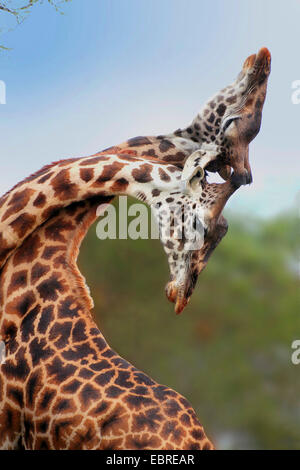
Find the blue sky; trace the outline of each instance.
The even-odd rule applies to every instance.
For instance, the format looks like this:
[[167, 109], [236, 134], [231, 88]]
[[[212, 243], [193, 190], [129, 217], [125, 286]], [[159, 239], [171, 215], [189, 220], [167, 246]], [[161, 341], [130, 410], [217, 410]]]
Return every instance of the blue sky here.
[[[0, 106], [0, 194], [17, 182], [46, 163], [67, 157], [88, 155], [137, 135], [152, 135], [166, 133], [189, 124], [201, 106], [211, 95], [234, 80], [245, 58], [263, 46], [267, 46], [272, 54], [272, 67], [261, 132], [250, 146], [250, 157], [254, 178], [253, 185], [241, 188], [226, 205], [232, 210], [264, 216], [272, 215], [296, 206], [296, 196], [299, 189], [300, 159], [299, 139], [300, 105], [292, 104], [292, 82], [300, 79], [299, 44], [300, 0], [277, 2], [270, 0], [185, 0], [73, 0], [64, 7], [64, 16], [46, 4], [33, 8], [31, 15], [17, 28], [0, 36], [0, 43], [12, 49], [0, 54], [0, 79], [5, 81], [7, 89], [7, 103]], [[0, 14], [0, 29], [9, 28], [14, 24], [8, 14]]]

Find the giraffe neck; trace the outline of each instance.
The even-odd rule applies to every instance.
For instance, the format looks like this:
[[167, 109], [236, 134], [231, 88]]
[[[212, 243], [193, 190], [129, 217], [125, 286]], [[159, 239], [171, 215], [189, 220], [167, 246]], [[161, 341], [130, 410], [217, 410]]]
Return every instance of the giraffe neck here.
[[33, 231], [61, 209], [73, 203], [86, 200], [96, 196], [112, 196], [122, 194], [134, 196], [150, 204], [154, 190], [168, 190], [177, 185], [180, 178], [180, 172], [174, 167], [165, 162], [147, 162], [129, 155], [113, 155], [109, 154], [61, 161], [46, 167], [26, 179], [1, 198], [0, 203], [1, 210], [0, 229], [0, 269], [9, 257]]
[[114, 152], [120, 154], [130, 154], [135, 157], [146, 159], [154, 159], [177, 166], [178, 168], [182, 169], [186, 160], [192, 153], [200, 148], [199, 142], [193, 141], [188, 132], [178, 130], [167, 135], [153, 136], [142, 136], [133, 138], [120, 144], [101, 151], [97, 155]]
[[[65, 306], [77, 303], [72, 309], [74, 318], [87, 315], [93, 307], [93, 303], [83, 277], [78, 268], [76, 263], [81, 243], [91, 225], [97, 217], [96, 211], [99, 204], [110, 202], [112, 198], [106, 197], [96, 197], [86, 201], [76, 202], [61, 210], [33, 232], [14, 253], [2, 270], [0, 276], [0, 295], [1, 301], [0, 314], [2, 339], [6, 338], [5, 325], [7, 318], [13, 318], [18, 329], [29, 310], [33, 309], [34, 315], [42, 317], [42, 308], [34, 309], [37, 305], [45, 305], [49, 316], [51, 311], [53, 323], [59, 315], [59, 308], [55, 311], [53, 304]], [[67, 301], [72, 295], [72, 302]]]
[[[156, 159], [162, 162], [168, 163], [182, 169], [187, 159], [196, 151], [200, 149], [208, 149], [219, 155], [223, 158], [223, 164], [225, 163], [224, 150], [222, 139], [216, 139], [219, 133], [219, 129], [211, 124], [204, 121], [199, 113], [188, 128], [178, 129], [176, 131], [166, 135], [152, 136], [141, 136], [130, 139], [116, 146], [110, 147], [97, 153], [96, 155], [109, 154], [113, 152], [119, 154], [129, 154], [135, 157], [147, 160], [152, 159]], [[209, 164], [209, 171], [219, 171], [222, 161], [216, 159], [216, 161]], [[201, 113], [208, 114], [205, 110]]]

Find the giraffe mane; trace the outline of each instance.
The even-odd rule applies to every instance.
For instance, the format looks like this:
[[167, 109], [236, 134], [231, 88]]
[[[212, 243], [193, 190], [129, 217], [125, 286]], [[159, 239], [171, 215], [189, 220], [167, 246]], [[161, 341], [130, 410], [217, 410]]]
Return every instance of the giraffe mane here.
[[49, 164], [44, 165], [43, 167], [29, 175], [22, 180], [17, 183], [0, 197], [0, 211], [1, 209], [1, 205], [12, 192], [24, 184], [30, 182], [34, 179], [45, 174], [45, 173], [56, 165], [60, 164], [74, 161], [78, 159], [79, 158], [70, 158], [66, 159], [63, 159], [55, 161]]

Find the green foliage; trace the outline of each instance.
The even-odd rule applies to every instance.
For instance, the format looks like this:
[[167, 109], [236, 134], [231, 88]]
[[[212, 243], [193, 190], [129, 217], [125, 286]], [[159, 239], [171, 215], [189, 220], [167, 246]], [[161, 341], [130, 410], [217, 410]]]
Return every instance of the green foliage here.
[[299, 227], [295, 214], [290, 214], [271, 220], [247, 220], [229, 213], [229, 232], [212, 256], [206, 269], [201, 275], [190, 303], [181, 316], [175, 316], [173, 306], [165, 299], [164, 286], [168, 279], [167, 261], [159, 241], [145, 240], [98, 240], [93, 226], [83, 244], [79, 263], [90, 287], [95, 303], [95, 313], [98, 324], [111, 345], [123, 356], [159, 382], [170, 386], [187, 397], [197, 412], [208, 434], [220, 448], [297, 449], [300, 445], [300, 412], [299, 403], [300, 381], [300, 367], [291, 363], [291, 343], [300, 337], [299, 300], [296, 258], [298, 254]]

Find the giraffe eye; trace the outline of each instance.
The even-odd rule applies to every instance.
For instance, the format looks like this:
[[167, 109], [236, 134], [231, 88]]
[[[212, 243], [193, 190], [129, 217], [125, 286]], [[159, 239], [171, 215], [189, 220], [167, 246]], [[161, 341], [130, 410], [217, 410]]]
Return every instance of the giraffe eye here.
[[227, 131], [226, 130], [231, 124], [234, 120], [235, 119], [228, 119], [225, 123], [223, 127], [223, 132]]
[[237, 117], [231, 117], [233, 118], [228, 118], [223, 125], [223, 132], [225, 132], [232, 123], [232, 122], [241, 118]]

